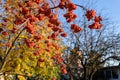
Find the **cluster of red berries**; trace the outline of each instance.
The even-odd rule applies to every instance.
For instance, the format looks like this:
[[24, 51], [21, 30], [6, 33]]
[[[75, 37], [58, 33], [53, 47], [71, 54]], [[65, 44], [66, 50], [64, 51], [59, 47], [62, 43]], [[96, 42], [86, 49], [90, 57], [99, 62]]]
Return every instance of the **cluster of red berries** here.
[[67, 74], [67, 72], [66, 67], [63, 63], [60, 67], [62, 74]]
[[35, 45], [36, 44], [32, 41], [25, 39], [24, 41], [29, 48], [33, 48]]
[[73, 24], [72, 23], [71, 28], [73, 31], [73, 32], [77, 33], [81, 31], [82, 29], [82, 28], [75, 24]]
[[87, 11], [85, 16], [86, 16], [88, 20], [89, 22], [92, 18], [94, 21], [91, 25], [87, 26], [91, 29], [101, 29], [103, 25], [100, 23], [102, 20], [103, 19], [99, 16], [96, 16], [96, 12], [93, 10], [89, 10]]

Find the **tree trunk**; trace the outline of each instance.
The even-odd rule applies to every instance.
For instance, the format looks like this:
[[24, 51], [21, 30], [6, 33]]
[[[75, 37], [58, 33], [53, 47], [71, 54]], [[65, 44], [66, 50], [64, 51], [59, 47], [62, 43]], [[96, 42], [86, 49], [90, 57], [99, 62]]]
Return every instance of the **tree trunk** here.
[[87, 80], [87, 75], [86, 68], [87, 67], [83, 66], [84, 72], [83, 80]]
[[93, 76], [95, 72], [95, 70], [92, 70], [89, 76], [89, 80], [93, 80]]

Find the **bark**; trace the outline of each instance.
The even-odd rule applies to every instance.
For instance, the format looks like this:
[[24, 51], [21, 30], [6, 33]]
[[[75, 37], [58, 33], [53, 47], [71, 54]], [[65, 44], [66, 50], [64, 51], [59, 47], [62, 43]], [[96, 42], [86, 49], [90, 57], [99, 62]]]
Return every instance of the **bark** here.
[[93, 76], [95, 72], [96, 71], [93, 71], [90, 73], [89, 80], [93, 80]]
[[83, 65], [84, 73], [83, 80], [87, 80], [87, 74], [86, 76], [87, 73], [85, 65]]

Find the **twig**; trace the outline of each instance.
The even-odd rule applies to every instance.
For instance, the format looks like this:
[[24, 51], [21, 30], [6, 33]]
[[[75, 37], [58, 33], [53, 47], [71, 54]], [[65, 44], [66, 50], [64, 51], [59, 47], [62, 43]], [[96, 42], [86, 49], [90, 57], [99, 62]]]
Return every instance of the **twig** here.
[[77, 6], [81, 8], [86, 11], [89, 10], [87, 8], [81, 5], [75, 4]]

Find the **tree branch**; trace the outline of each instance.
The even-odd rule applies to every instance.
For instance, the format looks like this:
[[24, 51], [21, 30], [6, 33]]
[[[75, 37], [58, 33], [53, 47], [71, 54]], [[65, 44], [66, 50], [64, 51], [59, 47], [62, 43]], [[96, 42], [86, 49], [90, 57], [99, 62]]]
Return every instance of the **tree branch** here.
[[[6, 54], [3, 60], [2, 65], [0, 68], [0, 72], [2, 72], [2, 71], [5, 66], [7, 62], [7, 59], [10, 54], [10, 52], [12, 49], [16, 41], [19, 37], [20, 35], [24, 30], [24, 27], [16, 37], [12, 43], [12, 44], [6, 53]], [[28, 20], [27, 20], [21, 25], [19, 26], [21, 26], [25, 25]]]
[[111, 56], [107, 58], [97, 64], [98, 65], [102, 64], [103, 63], [104, 63], [111, 58], [111, 59], [120, 60], [120, 57], [118, 56]]

